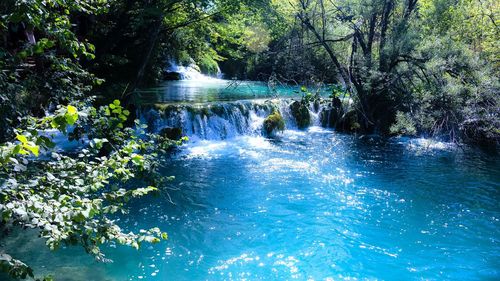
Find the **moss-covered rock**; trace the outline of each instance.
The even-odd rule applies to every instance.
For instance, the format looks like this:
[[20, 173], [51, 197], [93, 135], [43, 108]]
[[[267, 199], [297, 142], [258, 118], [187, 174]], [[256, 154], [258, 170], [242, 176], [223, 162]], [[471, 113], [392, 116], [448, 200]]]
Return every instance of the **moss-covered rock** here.
[[280, 111], [274, 110], [264, 121], [263, 126], [264, 130], [267, 135], [270, 135], [277, 131], [283, 131], [285, 128], [285, 123], [283, 118], [279, 112]]
[[358, 121], [358, 116], [356, 111], [355, 110], [351, 110], [351, 111], [346, 112], [339, 120], [336, 124], [336, 130], [344, 132], [351, 132], [351, 133], [360, 131], [361, 127], [360, 123]]
[[308, 109], [306, 105], [298, 101], [294, 101], [290, 106], [291, 113], [294, 118], [296, 121], [298, 128], [301, 129], [305, 128], [309, 126], [311, 121], [311, 117]]
[[163, 137], [173, 140], [180, 140], [182, 137], [182, 129], [177, 127], [166, 127], [162, 129], [161, 129], [159, 134]]

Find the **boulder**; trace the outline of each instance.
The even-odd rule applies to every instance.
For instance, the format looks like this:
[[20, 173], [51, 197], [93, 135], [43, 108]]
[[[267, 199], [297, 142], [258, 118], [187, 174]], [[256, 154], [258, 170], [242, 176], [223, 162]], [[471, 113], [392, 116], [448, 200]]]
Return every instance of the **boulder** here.
[[283, 118], [279, 112], [280, 111], [274, 110], [264, 121], [263, 126], [264, 130], [267, 135], [272, 135], [274, 132], [279, 131], [283, 131], [285, 128], [285, 123]]
[[307, 106], [304, 104], [298, 101], [294, 101], [290, 106], [291, 113], [294, 118], [296, 121], [298, 128], [301, 129], [305, 128], [309, 126], [311, 121], [311, 117]]

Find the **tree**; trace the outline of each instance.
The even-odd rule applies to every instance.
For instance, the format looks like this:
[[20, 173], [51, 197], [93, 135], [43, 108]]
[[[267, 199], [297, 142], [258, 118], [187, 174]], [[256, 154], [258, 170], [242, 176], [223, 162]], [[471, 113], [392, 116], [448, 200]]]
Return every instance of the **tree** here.
[[412, 35], [412, 20], [414, 19], [417, 1], [376, 0], [340, 2], [317, 0], [298, 0], [297, 5], [297, 16], [302, 24], [311, 32], [315, 40], [314, 44], [320, 45], [327, 53], [336, 71], [339, 82], [344, 86], [346, 90], [353, 93], [356, 100], [358, 119], [363, 131], [368, 132], [387, 132], [389, 125], [393, 122], [396, 109], [405, 93], [403, 85], [407, 83], [404, 64], [415, 62], [419, 60], [411, 55], [415, 47], [415, 39]]
[[83, 98], [95, 84], [102, 82], [80, 66], [83, 60], [94, 58], [94, 46], [86, 40], [79, 38], [73, 30], [71, 18], [73, 14], [82, 14], [95, 15], [107, 10], [106, 1], [43, 1], [39, 0], [31, 1], [21, 1], [7, 0], [0, 2], [0, 86], [3, 90], [0, 94], [0, 141], [4, 141], [12, 137], [13, 130], [19, 123], [18, 117], [28, 114], [44, 116], [46, 107], [50, 104], [66, 103], [71, 100]]
[[301, 27], [306, 27], [310, 34], [302, 45], [307, 46], [318, 46], [328, 55], [338, 81], [353, 98], [355, 112], [344, 113], [339, 127], [346, 128], [345, 121], [353, 122], [353, 113], [362, 133], [396, 133], [404, 122], [411, 128], [399, 132], [418, 132], [448, 139], [489, 140], [496, 143], [499, 139], [498, 106], [498, 75], [496, 38], [498, 34], [498, 5], [489, 2], [432, 0], [426, 1], [368, 0], [337, 1], [331, 0], [298, 0], [291, 3]]

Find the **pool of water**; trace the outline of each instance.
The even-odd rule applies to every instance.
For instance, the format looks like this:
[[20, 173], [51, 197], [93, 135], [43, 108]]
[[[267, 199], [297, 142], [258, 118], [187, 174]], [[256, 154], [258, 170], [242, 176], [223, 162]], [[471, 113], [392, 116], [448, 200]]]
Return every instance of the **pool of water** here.
[[44, 250], [43, 241], [34, 240], [27, 234], [18, 236], [2, 246], [33, 265], [37, 273], [54, 272], [59, 280], [342, 280], [369, 279], [398, 280], [500, 280], [500, 158], [471, 149], [461, 149], [448, 144], [428, 141], [400, 139], [381, 141], [340, 134], [316, 126], [304, 131], [288, 130], [273, 140], [258, 136], [240, 136], [225, 140], [204, 140], [188, 143], [176, 155], [168, 157], [163, 174], [177, 176], [167, 193], [133, 202], [130, 215], [121, 219], [123, 225], [130, 230], [159, 226], [169, 234], [169, 240], [156, 245], [146, 245], [138, 251], [126, 247], [112, 246], [104, 250], [115, 263], [97, 264], [78, 248], [63, 249], [54, 254]]
[[[230, 101], [256, 99], [279, 97], [285, 98], [300, 97], [301, 94], [299, 86], [284, 85], [275, 85], [273, 86], [263, 82], [213, 79], [208, 79], [203, 81], [193, 80], [167, 81], [156, 87], [145, 89], [138, 91], [138, 102], [142, 104], [147, 103], [198, 102]], [[331, 92], [327, 86], [323, 86], [320, 91], [322, 95], [328, 96]], [[312, 86], [309, 90], [314, 92], [320, 88]]]

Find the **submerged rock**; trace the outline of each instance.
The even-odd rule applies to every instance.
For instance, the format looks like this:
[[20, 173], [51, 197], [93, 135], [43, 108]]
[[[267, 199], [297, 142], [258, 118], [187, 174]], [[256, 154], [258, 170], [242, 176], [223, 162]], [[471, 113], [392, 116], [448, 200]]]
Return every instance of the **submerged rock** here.
[[305, 128], [309, 126], [311, 122], [311, 118], [310, 113], [307, 106], [302, 103], [298, 101], [294, 101], [290, 106], [291, 113], [294, 118], [296, 121], [298, 128], [301, 129]]
[[285, 128], [285, 123], [283, 118], [279, 112], [280, 111], [274, 110], [264, 121], [263, 126], [264, 130], [267, 135], [271, 135], [277, 131], [283, 131]]
[[166, 127], [162, 129], [161, 129], [159, 134], [162, 136], [172, 140], [180, 140], [182, 137], [182, 129], [177, 127]]

